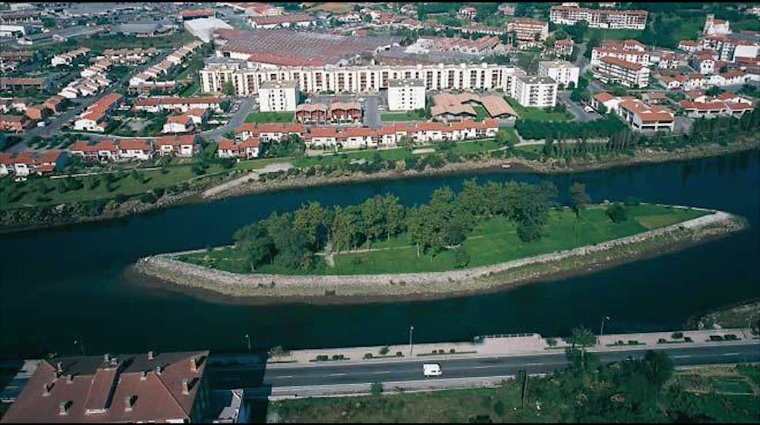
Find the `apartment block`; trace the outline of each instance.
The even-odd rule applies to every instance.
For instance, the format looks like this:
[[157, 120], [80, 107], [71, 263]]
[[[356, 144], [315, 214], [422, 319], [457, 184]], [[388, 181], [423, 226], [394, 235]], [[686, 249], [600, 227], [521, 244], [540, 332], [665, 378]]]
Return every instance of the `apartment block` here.
[[298, 102], [300, 93], [297, 81], [267, 81], [261, 84], [259, 91], [259, 103], [261, 112], [268, 112], [272, 111], [283, 112], [295, 112]]
[[627, 87], [638, 88], [643, 88], [649, 86], [649, 78], [650, 72], [648, 68], [639, 64], [612, 57], [604, 57], [600, 59], [599, 64], [593, 67], [593, 77], [598, 79], [605, 83], [612, 82], [617, 82]]
[[421, 109], [425, 109], [425, 97], [426, 93], [424, 80], [420, 79], [402, 79], [398, 80], [388, 80], [388, 109], [391, 111], [407, 111]]
[[525, 107], [553, 107], [556, 105], [557, 83], [552, 79], [548, 77], [534, 76], [517, 76], [515, 79], [515, 88], [513, 97], [517, 100], [519, 104]]
[[572, 25], [579, 21], [584, 20], [588, 22], [590, 28], [621, 29], [628, 29], [645, 30], [648, 12], [643, 10], [625, 10], [593, 9], [569, 6], [552, 6], [550, 14], [550, 21], [556, 24], [568, 25]]
[[674, 131], [675, 115], [672, 111], [662, 107], [647, 104], [637, 99], [631, 98], [620, 101], [616, 112], [636, 131]]
[[544, 77], [548, 77], [554, 80], [558, 84], [563, 87], [567, 87], [571, 82], [576, 86], [578, 85], [580, 68], [567, 61], [541, 61], [539, 64], [538, 75]]

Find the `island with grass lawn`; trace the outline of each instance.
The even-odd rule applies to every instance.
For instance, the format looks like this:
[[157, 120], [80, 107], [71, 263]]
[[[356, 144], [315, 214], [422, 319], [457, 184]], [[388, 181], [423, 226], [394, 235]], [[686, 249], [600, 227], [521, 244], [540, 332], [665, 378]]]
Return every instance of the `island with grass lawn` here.
[[395, 195], [375, 196], [360, 204], [327, 209], [315, 201], [292, 212], [276, 214], [235, 231], [233, 246], [158, 255], [140, 259], [133, 267], [137, 272], [186, 288], [201, 288], [232, 297], [257, 298], [279, 301], [304, 298], [316, 302], [338, 302], [378, 301], [398, 298], [439, 298], [512, 287], [548, 278], [583, 273], [648, 256], [678, 249], [691, 244], [738, 231], [746, 227], [746, 220], [727, 213], [706, 209], [641, 203], [637, 201], [592, 203], [583, 184], [577, 183], [570, 188], [571, 206], [560, 206], [556, 203], [557, 189], [550, 183], [535, 185], [514, 182], [481, 184], [469, 179], [458, 194], [447, 187], [435, 189], [428, 204], [405, 207]]

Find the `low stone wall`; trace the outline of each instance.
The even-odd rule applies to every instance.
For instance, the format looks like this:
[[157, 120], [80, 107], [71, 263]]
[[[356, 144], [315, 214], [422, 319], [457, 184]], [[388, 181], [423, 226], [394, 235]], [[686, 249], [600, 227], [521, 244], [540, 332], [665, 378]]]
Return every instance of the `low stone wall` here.
[[177, 260], [178, 253], [163, 254], [140, 259], [134, 266], [136, 271], [177, 285], [206, 289], [232, 297], [307, 298], [374, 297], [391, 298], [400, 296], [429, 295], [443, 297], [527, 283], [547, 276], [602, 267], [606, 265], [634, 260], [651, 253], [738, 231], [746, 226], [745, 220], [724, 212], [715, 211], [711, 214], [685, 222], [591, 246], [582, 247], [476, 268], [443, 272], [364, 275], [286, 275], [254, 274], [246, 275], [211, 269]]

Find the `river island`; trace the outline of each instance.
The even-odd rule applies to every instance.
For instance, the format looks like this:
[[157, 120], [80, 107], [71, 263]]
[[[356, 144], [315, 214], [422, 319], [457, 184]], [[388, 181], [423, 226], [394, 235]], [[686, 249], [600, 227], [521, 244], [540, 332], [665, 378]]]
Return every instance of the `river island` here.
[[427, 204], [405, 207], [394, 195], [376, 196], [360, 204], [330, 209], [313, 202], [291, 213], [276, 214], [234, 232], [235, 245], [156, 255], [140, 259], [132, 268], [140, 274], [156, 278], [177, 288], [204, 290], [243, 301], [277, 303], [297, 301], [315, 303], [356, 303], [441, 298], [507, 289], [543, 280], [586, 273], [643, 258], [666, 253], [742, 230], [747, 226], [745, 219], [724, 212], [701, 208], [644, 203], [634, 199], [618, 202], [592, 203], [581, 182], [570, 187], [570, 205], [558, 205], [556, 188], [550, 183], [535, 185], [514, 182], [479, 184], [472, 179], [456, 194], [448, 186], [435, 190]]

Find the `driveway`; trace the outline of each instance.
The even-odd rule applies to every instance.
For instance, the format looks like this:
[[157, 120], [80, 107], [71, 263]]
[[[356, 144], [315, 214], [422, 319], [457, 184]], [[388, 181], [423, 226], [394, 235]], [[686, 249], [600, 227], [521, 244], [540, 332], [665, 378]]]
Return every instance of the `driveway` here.
[[255, 102], [255, 98], [242, 98], [242, 100], [234, 100], [234, 102], [240, 102], [240, 105], [238, 109], [228, 121], [228, 123], [215, 129], [202, 132], [201, 135], [207, 139], [211, 139], [217, 142], [220, 141], [224, 134], [230, 131], [233, 131], [244, 123], [246, 118], [253, 110]]
[[376, 129], [381, 127], [380, 116], [378, 110], [378, 104], [379, 100], [377, 96], [367, 96], [364, 105], [364, 125], [371, 128]]
[[574, 117], [573, 121], [582, 122], [586, 122], [596, 120], [601, 118], [601, 116], [594, 112], [589, 113], [581, 106], [575, 102], [570, 99], [570, 92], [566, 91], [562, 91], [557, 94], [558, 101], [559, 100], [567, 106], [568, 110], [572, 113]]

